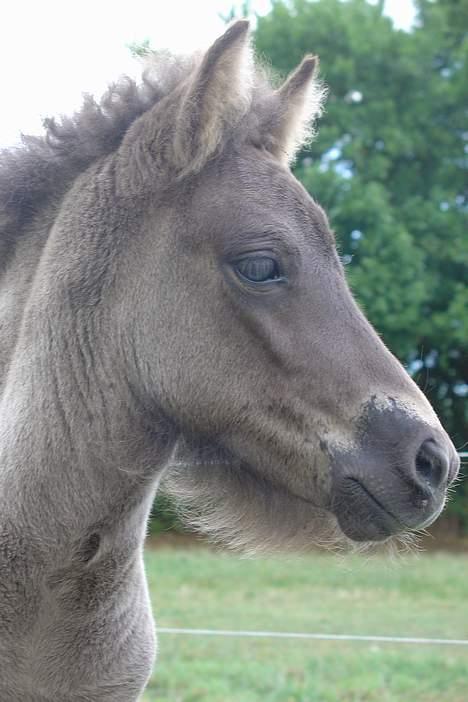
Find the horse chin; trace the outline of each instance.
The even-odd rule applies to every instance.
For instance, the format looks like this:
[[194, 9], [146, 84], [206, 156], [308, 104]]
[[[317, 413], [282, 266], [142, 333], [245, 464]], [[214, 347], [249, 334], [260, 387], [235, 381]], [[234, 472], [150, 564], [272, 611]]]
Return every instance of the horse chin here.
[[280, 486], [261, 478], [247, 465], [229, 455], [222, 449], [212, 446], [188, 453], [187, 444], [168, 468], [161, 483], [161, 490], [174, 500], [181, 520], [188, 527], [207, 536], [212, 541], [247, 554], [304, 552], [318, 547], [342, 551], [371, 549], [373, 544], [354, 539], [344, 532], [334, 514], [328, 509], [320, 507]]

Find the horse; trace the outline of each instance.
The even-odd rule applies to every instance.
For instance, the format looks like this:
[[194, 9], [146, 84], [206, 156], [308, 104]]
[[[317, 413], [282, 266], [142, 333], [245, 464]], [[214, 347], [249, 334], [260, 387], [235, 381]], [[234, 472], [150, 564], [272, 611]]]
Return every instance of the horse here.
[[247, 20], [238, 20], [204, 53], [181, 59], [158, 54], [149, 60], [141, 85], [125, 77], [110, 87], [99, 103], [88, 97], [74, 117], [47, 121], [45, 137], [24, 137], [22, 146], [3, 152], [0, 176], [0, 671], [1, 702], [126, 702], [138, 700], [154, 663], [155, 635], [142, 557], [148, 515], [159, 484], [177, 498], [193, 524], [226, 544], [249, 552], [300, 549], [316, 542], [350, 544], [385, 542], [429, 525], [441, 511], [458, 467], [457, 453], [426, 398], [372, 328], [351, 296], [326, 214], [292, 175], [289, 166], [320, 112], [325, 90], [317, 76], [317, 58], [308, 55], [279, 88], [252, 56]]

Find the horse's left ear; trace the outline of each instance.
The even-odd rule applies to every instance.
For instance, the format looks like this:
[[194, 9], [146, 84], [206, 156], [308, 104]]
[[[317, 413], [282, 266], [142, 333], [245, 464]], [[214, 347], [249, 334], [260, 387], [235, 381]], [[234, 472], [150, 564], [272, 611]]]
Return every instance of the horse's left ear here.
[[224, 34], [218, 38], [205, 55], [192, 77], [181, 102], [176, 119], [174, 139], [174, 164], [180, 174], [198, 170], [215, 152], [222, 139], [226, 127], [235, 125], [247, 111], [251, 102], [252, 88], [252, 60], [248, 34], [249, 24], [248, 20], [238, 20], [228, 28]]
[[318, 58], [314, 56], [306, 56], [301, 63], [289, 76], [284, 83], [276, 92], [275, 96], [277, 104], [276, 108], [265, 126], [267, 134], [265, 147], [280, 160], [287, 163], [292, 161], [298, 149], [309, 139], [313, 136], [313, 120], [320, 115], [323, 100], [326, 92], [321, 83], [317, 80], [318, 66]]

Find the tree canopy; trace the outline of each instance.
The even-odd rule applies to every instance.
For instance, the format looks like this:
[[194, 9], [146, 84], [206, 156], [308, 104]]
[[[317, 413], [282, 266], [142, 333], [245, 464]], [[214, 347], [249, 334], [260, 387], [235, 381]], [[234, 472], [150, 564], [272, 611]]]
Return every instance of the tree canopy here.
[[[329, 98], [316, 141], [298, 157], [295, 171], [306, 188], [326, 209], [336, 233], [350, 283], [365, 312], [393, 352], [401, 359], [434, 405], [457, 447], [468, 441], [468, 182], [466, 170], [468, 158], [468, 107], [467, 102], [468, 4], [463, 0], [417, 0], [418, 24], [411, 32], [399, 31], [383, 13], [383, 1], [372, 5], [364, 0], [291, 0], [274, 0], [270, 14], [259, 18], [255, 38], [258, 52], [277, 70], [286, 75], [309, 52], [320, 56], [322, 77], [329, 87]], [[463, 489], [454, 509], [463, 504]]]

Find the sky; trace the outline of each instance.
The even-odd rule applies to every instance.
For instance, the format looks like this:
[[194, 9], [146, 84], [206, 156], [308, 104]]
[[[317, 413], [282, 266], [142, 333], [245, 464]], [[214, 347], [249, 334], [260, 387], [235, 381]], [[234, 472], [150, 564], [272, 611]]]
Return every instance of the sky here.
[[[124, 74], [138, 77], [141, 71], [138, 61], [132, 58], [128, 44], [149, 39], [152, 47], [187, 53], [200, 48], [205, 48], [223, 31], [224, 25], [221, 15], [227, 16], [231, 7], [243, 4], [235, 0], [101, 0], [81, 0], [77, 3], [66, 0], [3, 0], [0, 29], [0, 75], [2, 87], [2, 106], [0, 114], [0, 147], [18, 143], [20, 133], [41, 134], [43, 117], [71, 113], [80, 107], [84, 91], [97, 96], [103, 93], [108, 83]], [[409, 29], [414, 19], [412, 0], [386, 0], [386, 12], [401, 29]], [[263, 14], [269, 10], [269, 0], [251, 0], [252, 11]]]

